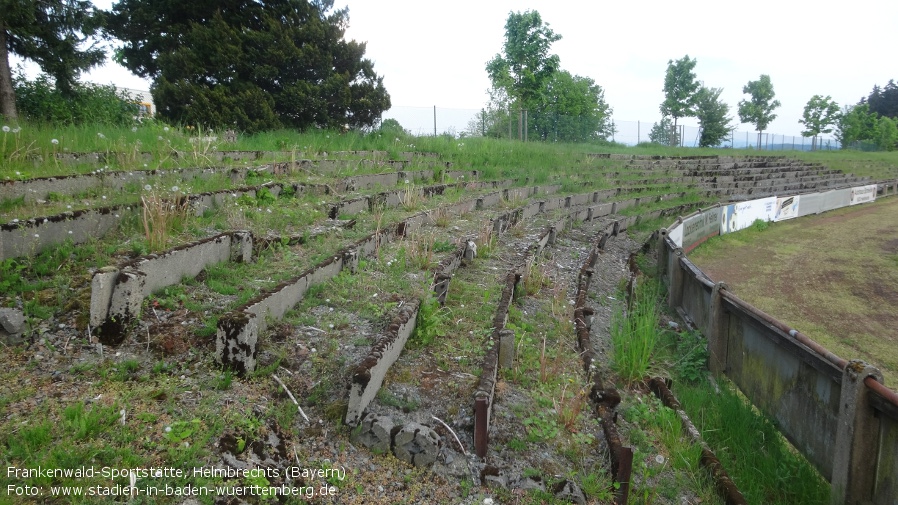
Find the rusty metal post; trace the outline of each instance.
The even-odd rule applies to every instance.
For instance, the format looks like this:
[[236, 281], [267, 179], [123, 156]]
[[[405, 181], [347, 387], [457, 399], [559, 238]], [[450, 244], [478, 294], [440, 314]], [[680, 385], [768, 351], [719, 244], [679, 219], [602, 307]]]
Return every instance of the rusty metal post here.
[[879, 440], [880, 422], [872, 413], [867, 387], [864, 383], [869, 376], [882, 384], [883, 376], [879, 370], [862, 361], [855, 360], [849, 362], [843, 370], [831, 485], [831, 500], [832, 504], [866, 503], [873, 499], [877, 459], [877, 448]]
[[668, 306], [675, 309], [681, 306], [683, 294], [684, 272], [680, 260], [683, 256], [683, 252], [682, 248], [677, 248], [669, 256], [669, 264], [668, 268], [670, 281], [669, 286]]
[[475, 398], [474, 409], [474, 436], [475, 454], [481, 458], [486, 457], [488, 446], [489, 398], [485, 395], [481, 395]]
[[711, 294], [707, 338], [709, 343], [710, 367], [711, 372], [716, 375], [724, 375], [727, 369], [728, 335], [729, 318], [723, 307], [723, 299], [719, 290], [727, 290], [727, 285], [723, 282], [718, 282], [713, 288]]

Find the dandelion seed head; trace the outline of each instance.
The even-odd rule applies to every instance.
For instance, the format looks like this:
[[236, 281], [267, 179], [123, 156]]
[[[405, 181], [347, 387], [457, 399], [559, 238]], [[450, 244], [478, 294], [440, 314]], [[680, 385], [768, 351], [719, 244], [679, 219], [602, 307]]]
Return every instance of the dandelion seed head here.
[[59, 140], [54, 138], [54, 139], [51, 140], [51, 142], [53, 145], [57, 145], [59, 144]]
[[152, 190], [152, 186], [148, 184], [144, 186], [144, 190], [148, 191]]
[[4, 125], [2, 128], [2, 131], [5, 133], [7, 133], [11, 131], [10, 127], [8, 125]]

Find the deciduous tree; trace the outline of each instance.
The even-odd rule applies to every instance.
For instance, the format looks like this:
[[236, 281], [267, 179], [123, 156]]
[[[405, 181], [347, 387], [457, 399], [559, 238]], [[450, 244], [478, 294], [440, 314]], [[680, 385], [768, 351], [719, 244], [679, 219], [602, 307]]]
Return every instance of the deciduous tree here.
[[837, 103], [832, 100], [831, 96], [822, 97], [821, 95], [814, 95], [805, 106], [802, 119], [798, 122], [804, 124], [806, 129], [801, 134], [806, 137], [812, 137], [812, 150], [816, 149], [817, 143], [817, 137], [822, 133], [831, 133], [839, 115], [839, 107]]
[[548, 82], [559, 68], [560, 60], [558, 56], [549, 54], [552, 42], [562, 39], [542, 19], [538, 11], [527, 11], [523, 13], [510, 13], [505, 26], [505, 40], [502, 54], [497, 54], [486, 64], [486, 70], [494, 88], [504, 89], [509, 97], [516, 102], [518, 107], [529, 108], [539, 104]]
[[761, 134], [777, 116], [772, 112], [781, 105], [779, 101], [774, 99], [775, 93], [769, 75], [761, 75], [758, 81], [749, 81], [747, 85], [743, 87], [743, 92], [750, 95], [749, 100], [741, 100], [738, 105], [738, 113], [741, 122], [754, 124], [758, 133], [758, 150], [761, 146]]
[[699, 142], [699, 147], [716, 147], [729, 137], [732, 128], [730, 124], [733, 118], [728, 116], [729, 106], [719, 98], [723, 88], [710, 88], [702, 86], [695, 95], [696, 106], [695, 113], [700, 125], [701, 131]]
[[43, 71], [54, 79], [56, 88], [65, 96], [71, 95], [78, 76], [81, 72], [103, 62], [105, 58], [105, 52], [92, 37], [101, 29], [103, 17], [88, 0], [0, 0], [0, 74], [0, 114], [9, 118], [18, 117], [9, 60], [10, 53], [38, 64]]
[[543, 100], [532, 116], [531, 128], [539, 139], [569, 142], [579, 142], [595, 140], [606, 140], [611, 134], [611, 109], [604, 99], [604, 90], [590, 78], [574, 75], [564, 70], [559, 70], [552, 76], [543, 95]]
[[888, 117], [884, 116], [879, 118], [877, 125], [877, 129], [876, 144], [879, 149], [887, 151], [894, 151], [898, 146], [898, 125], [896, 125], [896, 121]]
[[383, 111], [390, 107], [390, 99], [370, 60], [364, 58], [365, 44], [343, 39], [348, 20], [348, 8], [333, 10], [333, 0], [196, 0], [185, 2], [154, 0], [121, 0], [113, 5], [109, 23], [110, 33], [125, 43], [116, 56], [117, 60], [137, 75], [154, 79], [151, 91], [160, 114], [170, 121], [216, 127], [235, 125], [246, 132], [283, 127], [363, 128], [375, 125]]
[[876, 114], [871, 112], [867, 103], [862, 103], [852, 106], [846, 106], [841, 112], [837, 121], [835, 131], [836, 137], [839, 141], [842, 149], [856, 148], [860, 148], [863, 143], [875, 144], [878, 119]]
[[676, 61], [669, 60], [665, 76], [664, 85], [665, 100], [661, 103], [660, 110], [663, 116], [673, 117], [673, 126], [676, 130], [678, 118], [683, 117], [690, 117], [695, 115], [696, 97], [700, 85], [696, 78], [694, 71], [697, 61], [696, 59], [690, 59], [688, 55]]
[[674, 128], [673, 123], [670, 117], [664, 116], [659, 123], [654, 123], [649, 133], [649, 142], [667, 146], [678, 144], [678, 140], [676, 139], [677, 133]]

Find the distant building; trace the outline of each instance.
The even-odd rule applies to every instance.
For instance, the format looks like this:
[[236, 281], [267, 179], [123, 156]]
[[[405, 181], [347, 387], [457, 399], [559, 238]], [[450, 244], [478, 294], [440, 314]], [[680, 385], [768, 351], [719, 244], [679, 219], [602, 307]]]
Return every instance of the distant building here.
[[129, 88], [117, 88], [128, 93], [136, 102], [139, 108], [139, 117], [152, 117], [155, 113], [155, 109], [150, 92], [145, 90], [141, 90]]

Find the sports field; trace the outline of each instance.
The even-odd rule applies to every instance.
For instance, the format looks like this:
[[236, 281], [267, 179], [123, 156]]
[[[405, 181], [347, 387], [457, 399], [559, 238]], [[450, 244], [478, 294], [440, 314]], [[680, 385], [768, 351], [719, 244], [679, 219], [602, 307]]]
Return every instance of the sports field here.
[[898, 198], [888, 198], [874, 203], [849, 207], [826, 213], [771, 224], [763, 232], [753, 228], [713, 239], [690, 254], [689, 258], [714, 280], [727, 282], [730, 290], [744, 300], [806, 334], [842, 358], [865, 360], [882, 370], [888, 386], [894, 389], [898, 381]]

